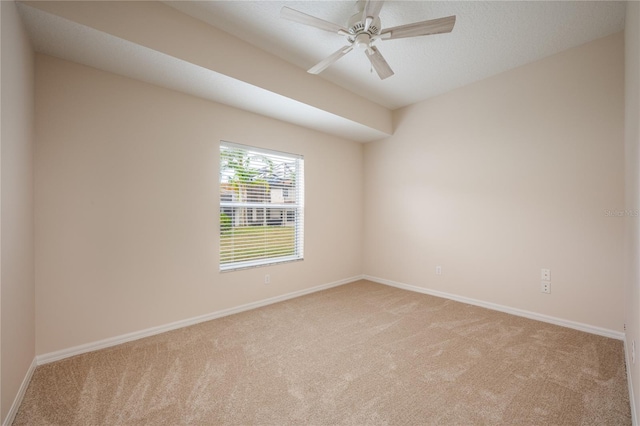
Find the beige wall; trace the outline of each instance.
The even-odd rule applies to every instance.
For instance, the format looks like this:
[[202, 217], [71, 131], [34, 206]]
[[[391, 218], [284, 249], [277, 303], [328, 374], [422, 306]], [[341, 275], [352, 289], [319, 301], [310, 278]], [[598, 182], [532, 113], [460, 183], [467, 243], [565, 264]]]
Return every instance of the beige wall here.
[[[361, 273], [619, 331], [624, 321], [635, 321], [626, 335], [638, 339], [638, 275], [623, 277], [625, 217], [606, 217], [638, 204], [637, 191], [627, 188], [627, 203], [624, 199], [623, 69], [624, 37], [619, 33], [395, 112], [397, 132], [393, 137], [364, 146], [47, 56], [36, 56], [36, 261], [36, 354], [43, 354], [359, 275]], [[306, 261], [221, 274], [217, 267], [217, 144], [222, 139], [306, 155]], [[14, 397], [6, 393], [5, 366], [19, 366], [14, 382], [18, 386], [33, 355], [33, 334], [28, 335], [29, 286], [22, 287], [20, 298], [7, 299], [5, 280], [5, 66], [3, 66], [2, 195], [2, 417]], [[28, 308], [17, 330], [26, 330], [23, 363], [7, 363], [5, 317], [18, 299]], [[637, 219], [625, 220], [635, 236], [626, 252], [633, 275], [638, 271]], [[541, 267], [552, 269], [552, 293], [544, 296], [539, 289]], [[638, 182], [638, 155], [627, 160], [627, 181]], [[638, 151], [637, 127], [627, 131], [627, 149]], [[637, 98], [627, 105], [627, 114], [638, 114]], [[637, 29], [638, 4], [629, 7]], [[5, 53], [5, 7], [3, 2], [3, 65]], [[621, 309], [626, 288], [628, 298], [626, 314]], [[634, 47], [627, 32], [627, 56]], [[265, 273], [271, 274], [271, 285], [262, 284]], [[443, 275], [435, 276], [435, 265], [443, 266]], [[638, 368], [633, 369], [637, 400]]]
[[0, 269], [1, 321], [1, 410], [0, 418], [3, 422], [35, 356], [34, 296], [33, 156], [34, 85], [33, 78], [33, 55], [29, 41], [20, 21], [14, 1], [1, 1], [0, 5], [1, 11], [1, 149], [1, 264]]
[[[337, 138], [47, 56], [36, 55], [36, 252], [37, 354], [43, 354], [292, 292], [353, 277], [361, 274], [362, 204], [362, 144]], [[221, 274], [218, 270], [218, 188], [218, 144], [221, 139], [305, 155], [306, 190], [305, 261]], [[271, 285], [262, 284], [266, 273], [271, 274]]]
[[[617, 212], [624, 209], [623, 134], [624, 104], [623, 83], [624, 61], [623, 34], [617, 34], [479, 82], [397, 111], [395, 136], [365, 145], [365, 213], [364, 274], [621, 332], [623, 323], [623, 218], [606, 216], [606, 209]], [[551, 268], [551, 294], [540, 293], [540, 268]], [[442, 266], [442, 275], [434, 274], [437, 265]]]
[[[626, 210], [633, 213], [640, 211], [640, 130], [639, 126], [640, 116], [640, 2], [628, 2], [625, 26], [625, 83], [626, 111], [625, 124], [626, 192]], [[632, 341], [636, 342], [636, 362], [631, 364], [631, 353], [628, 353], [636, 411], [640, 409], [640, 345], [640, 299], [640, 218], [629, 213], [626, 217], [626, 225], [625, 234], [627, 238], [625, 273], [626, 271], [625, 320], [627, 326], [626, 339], [628, 352], [630, 352]]]

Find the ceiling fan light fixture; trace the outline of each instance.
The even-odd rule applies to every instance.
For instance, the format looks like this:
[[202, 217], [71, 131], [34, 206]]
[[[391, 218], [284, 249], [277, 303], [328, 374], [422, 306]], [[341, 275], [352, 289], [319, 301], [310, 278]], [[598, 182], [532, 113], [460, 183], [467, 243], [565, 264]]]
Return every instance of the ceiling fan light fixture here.
[[364, 50], [368, 49], [370, 45], [371, 39], [368, 33], [361, 33], [356, 36], [354, 43], [356, 47], [362, 50]]

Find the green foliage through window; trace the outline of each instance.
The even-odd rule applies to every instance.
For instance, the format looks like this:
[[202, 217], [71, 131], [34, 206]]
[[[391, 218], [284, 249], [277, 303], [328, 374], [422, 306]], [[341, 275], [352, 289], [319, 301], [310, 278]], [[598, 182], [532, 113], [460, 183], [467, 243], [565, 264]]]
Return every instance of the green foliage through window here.
[[301, 156], [224, 142], [220, 143], [220, 269], [225, 270], [303, 259], [304, 162]]

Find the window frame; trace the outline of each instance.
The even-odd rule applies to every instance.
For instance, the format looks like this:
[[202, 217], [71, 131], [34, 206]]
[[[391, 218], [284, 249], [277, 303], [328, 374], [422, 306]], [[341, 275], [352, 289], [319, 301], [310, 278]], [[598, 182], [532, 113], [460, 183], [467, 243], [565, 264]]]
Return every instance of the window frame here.
[[[223, 262], [223, 256], [229, 254], [223, 251], [223, 240], [224, 234], [221, 221], [219, 223], [219, 242], [218, 259], [219, 271], [224, 272], [304, 260], [304, 159], [302, 155], [220, 140], [219, 145], [219, 195], [218, 199], [219, 207], [219, 219], [222, 214], [234, 209], [247, 209], [262, 219], [263, 225], [254, 225], [255, 227], [263, 226], [265, 231], [264, 251], [268, 251], [269, 247], [268, 227], [277, 227], [267, 222], [273, 220], [273, 209], [279, 210], [280, 216], [280, 227], [293, 228], [293, 254], [289, 255], [260, 257], [227, 261]], [[243, 152], [250, 157], [263, 157], [278, 161], [282, 164], [295, 165], [292, 173], [294, 185], [289, 188], [289, 192], [294, 191], [294, 203], [289, 198], [280, 203], [272, 203], [270, 198], [260, 202], [245, 200], [223, 201], [223, 197], [228, 199], [228, 193], [223, 194], [222, 189], [224, 184], [228, 185], [230, 174], [223, 169], [223, 149], [238, 150]], [[230, 229], [252, 226], [248, 223], [235, 225], [236, 217], [232, 214]], [[275, 241], [271, 248], [280, 249], [283, 247]], [[293, 211], [294, 223], [289, 225], [289, 220]], [[271, 197], [271, 183], [267, 181], [269, 189], [269, 197]], [[242, 236], [238, 236], [239, 244], [243, 241]], [[260, 250], [260, 245], [250, 246]], [[263, 214], [256, 214], [259, 209]], [[253, 171], [259, 170], [248, 167]], [[235, 245], [235, 237], [232, 244]], [[231, 256], [237, 256], [234, 252]], [[284, 175], [279, 178], [284, 179]]]

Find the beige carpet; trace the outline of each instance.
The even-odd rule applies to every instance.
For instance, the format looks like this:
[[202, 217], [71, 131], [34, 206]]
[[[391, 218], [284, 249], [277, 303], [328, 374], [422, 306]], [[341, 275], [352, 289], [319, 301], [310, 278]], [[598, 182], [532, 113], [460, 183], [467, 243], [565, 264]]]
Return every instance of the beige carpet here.
[[528, 425], [570, 424], [621, 425], [631, 424], [622, 342], [434, 297], [361, 281], [307, 296], [38, 367], [13, 424], [60, 424], [93, 425], [144, 424], [324, 425], [343, 424], [442, 425], [493, 424]]

